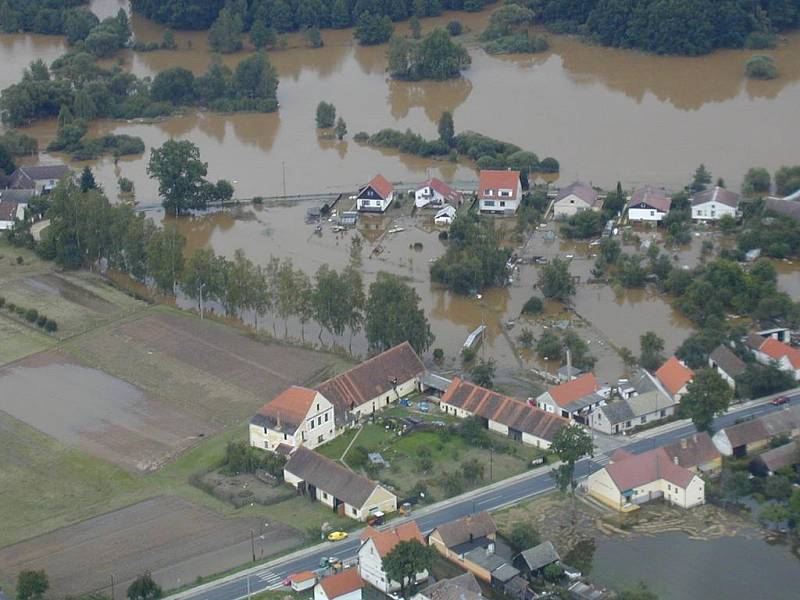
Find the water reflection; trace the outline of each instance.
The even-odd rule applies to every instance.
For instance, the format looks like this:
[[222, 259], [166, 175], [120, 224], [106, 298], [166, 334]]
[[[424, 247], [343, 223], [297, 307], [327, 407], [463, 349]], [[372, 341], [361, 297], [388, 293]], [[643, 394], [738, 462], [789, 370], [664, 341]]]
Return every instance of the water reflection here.
[[437, 123], [443, 112], [448, 111], [453, 112], [466, 101], [472, 91], [473, 83], [465, 77], [445, 82], [431, 82], [421, 83], [390, 80], [388, 84], [389, 92], [389, 102], [392, 116], [397, 120], [404, 119], [409, 115], [409, 111], [414, 108], [422, 108], [430, 122]]

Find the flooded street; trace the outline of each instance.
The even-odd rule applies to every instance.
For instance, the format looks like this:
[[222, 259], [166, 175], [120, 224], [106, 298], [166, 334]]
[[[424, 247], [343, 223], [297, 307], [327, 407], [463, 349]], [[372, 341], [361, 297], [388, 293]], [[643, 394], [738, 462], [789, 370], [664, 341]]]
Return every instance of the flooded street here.
[[[785, 125], [800, 119], [800, 34], [790, 34], [786, 45], [768, 53], [775, 57], [782, 77], [768, 82], [745, 81], [742, 67], [750, 51], [721, 51], [702, 58], [662, 57], [591, 46], [571, 38], [550, 35], [551, 51], [535, 56], [489, 56], [477, 47], [470, 47], [473, 63], [462, 79], [446, 82], [392, 82], [386, 75], [385, 47], [353, 47], [351, 30], [323, 31], [324, 49], [297, 48], [303, 43], [297, 34], [287, 36], [288, 50], [269, 52], [280, 76], [278, 114], [232, 116], [197, 112], [147, 126], [101, 121], [94, 131], [139, 134], [150, 147], [173, 137], [187, 138], [198, 144], [213, 176], [234, 180], [239, 197], [282, 195], [284, 166], [287, 194], [351, 189], [379, 171], [394, 181], [422, 180], [430, 173], [449, 181], [474, 178], [470, 166], [405, 157], [365, 147], [347, 139], [341, 143], [318, 140], [313, 123], [314, 108], [321, 99], [333, 102], [347, 122], [350, 135], [360, 131], [374, 132], [384, 127], [410, 128], [432, 138], [436, 133], [436, 122], [443, 110], [453, 111], [457, 130], [472, 129], [561, 161], [561, 183], [577, 178], [600, 185], [651, 183], [682, 187], [697, 164], [704, 162], [732, 187], [737, 187], [745, 170], [754, 164], [775, 170], [795, 153]], [[201, 74], [211, 61], [204, 32], [178, 32], [178, 52], [123, 53], [125, 67], [142, 77], [173, 66], [182, 66]], [[15, 81], [28, 61], [40, 57], [50, 61], [65, 50], [64, 40], [52, 36], [1, 36], [2, 83]], [[155, 201], [155, 186], [145, 177], [145, 157], [122, 161], [116, 170], [110, 158], [99, 161], [100, 181], [111, 190], [119, 174], [134, 180], [140, 202]], [[457, 18], [474, 32], [481, 32], [488, 18], [486, 13], [449, 15], [423, 21], [423, 30]], [[159, 41], [165, 29], [134, 14], [131, 20], [137, 40]], [[127, 5], [123, 0], [95, 0], [91, 8], [104, 17]], [[31, 129], [44, 143], [54, 135], [53, 124], [41, 124]], [[235, 65], [247, 52], [223, 56], [225, 63]]]

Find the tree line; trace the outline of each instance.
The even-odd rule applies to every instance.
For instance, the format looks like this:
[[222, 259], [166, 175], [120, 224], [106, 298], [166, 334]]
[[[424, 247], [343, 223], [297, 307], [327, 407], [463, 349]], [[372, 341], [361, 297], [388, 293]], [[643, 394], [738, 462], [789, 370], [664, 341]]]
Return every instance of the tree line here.
[[387, 52], [389, 73], [393, 78], [416, 81], [424, 79], [443, 80], [459, 77], [462, 70], [471, 65], [471, 59], [466, 49], [460, 44], [455, 43], [450, 39], [450, 35], [444, 29], [436, 28], [419, 41], [399, 36], [392, 37]]
[[198, 249], [185, 259], [186, 239], [174, 226], [161, 228], [127, 205], [112, 205], [97, 186], [82, 186], [72, 178], [65, 178], [51, 192], [51, 204], [47, 213], [50, 223], [37, 245], [29, 236], [27, 240], [42, 258], [55, 261], [62, 268], [77, 269], [107, 261], [108, 266], [125, 273], [167, 295], [181, 292], [203, 310], [211, 303], [217, 303], [227, 316], [240, 319], [251, 314], [257, 328], [259, 317], [272, 316], [275, 335], [277, 319], [284, 321], [284, 337], [288, 337], [288, 321], [295, 318], [301, 325], [301, 339], [305, 340], [305, 326], [312, 321], [319, 326], [318, 339], [325, 332], [332, 337], [349, 333], [351, 339], [363, 330], [372, 350], [381, 351], [407, 340], [419, 352], [427, 351], [434, 339], [415, 290], [397, 276], [381, 272], [365, 293], [360, 267], [360, 243], [353, 241], [350, 264], [340, 272], [323, 264], [312, 277], [293, 266], [291, 259], [270, 258], [265, 267], [255, 264], [238, 249], [232, 259], [216, 255], [212, 249]]
[[763, 47], [773, 32], [800, 27], [800, 2], [796, 0], [755, 0], [751, 2], [731, 0], [519, 0], [515, 3], [531, 8], [548, 27], [555, 32], [581, 34], [602, 45], [624, 48], [631, 48], [659, 54], [703, 55], [719, 48]]
[[402, 21], [413, 16], [420, 18], [439, 15], [444, 10], [479, 11], [495, 0], [232, 0], [132, 0], [131, 5], [134, 10], [156, 21], [178, 29], [207, 29], [218, 19], [221, 11], [227, 6], [241, 16], [243, 31], [250, 31], [257, 22], [281, 32], [313, 28], [346, 28], [354, 26], [362, 15], [366, 14], [378, 17], [387, 17], [391, 22]]

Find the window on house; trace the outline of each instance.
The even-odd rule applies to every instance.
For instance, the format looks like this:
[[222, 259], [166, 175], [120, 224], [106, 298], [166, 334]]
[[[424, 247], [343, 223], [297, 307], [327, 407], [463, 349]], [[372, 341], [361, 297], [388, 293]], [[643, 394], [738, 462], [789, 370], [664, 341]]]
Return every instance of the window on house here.
[[356, 508], [354, 506], [352, 509], [352, 513], [353, 515], [357, 515], [357, 511], [358, 512]]
[[288, 437], [286, 433], [283, 434], [283, 439], [286, 440], [288, 439]]
[[631, 421], [627, 421], [625, 425], [626, 429], [627, 428], [631, 427]]
[[329, 413], [326, 413], [325, 416], [325, 422], [328, 422], [329, 418]]
[[666, 410], [661, 410], [660, 413], [660, 417], [666, 417]]
[[322, 443], [324, 440], [324, 436], [319, 434], [317, 443]]
[[494, 195], [494, 191], [491, 189], [487, 189], [484, 191], [484, 195], [487, 196], [492, 196]]
[[500, 207], [504, 207], [506, 206], [506, 202], [504, 201], [500, 201], [499, 203]]
[[484, 206], [490, 207], [488, 206], [494, 206], [494, 201], [488, 200], [484, 200]]
[[646, 416], [642, 416], [641, 418], [640, 416], [640, 423], [642, 424], [646, 423]]
[[327, 493], [324, 492], [322, 493], [323, 499], [327, 499], [328, 497]]
[[498, 192], [498, 196], [503, 197], [511, 197], [511, 190], [503, 189], [505, 190], [501, 190]]
[[650, 216], [653, 217], [651, 216], [655, 216], [655, 211], [653, 210], [650, 211]]

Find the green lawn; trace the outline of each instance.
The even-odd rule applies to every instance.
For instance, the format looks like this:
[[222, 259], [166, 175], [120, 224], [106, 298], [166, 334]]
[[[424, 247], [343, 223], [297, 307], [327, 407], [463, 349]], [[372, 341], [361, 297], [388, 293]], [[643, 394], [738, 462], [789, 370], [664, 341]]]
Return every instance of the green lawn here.
[[[463, 491], [480, 487], [492, 482], [507, 478], [525, 471], [533, 458], [542, 455], [539, 450], [513, 442], [499, 435], [489, 434], [496, 451], [472, 446], [458, 435], [432, 431], [415, 431], [400, 437], [394, 430], [379, 422], [366, 424], [357, 432], [357, 437], [345, 461], [355, 448], [361, 446], [371, 453], [378, 452], [391, 465], [376, 472], [380, 481], [393, 487], [399, 496], [407, 496], [420, 483], [424, 484], [433, 500], [440, 500], [452, 495], [452, 487], [449, 491], [442, 484], [443, 477], [453, 472], [461, 473], [463, 464], [474, 459], [483, 465], [484, 472], [482, 480], [463, 482]], [[351, 430], [317, 450], [323, 454], [337, 460], [356, 435], [356, 430]], [[382, 413], [402, 416], [405, 409], [396, 407]], [[420, 454], [430, 453], [430, 468], [423, 470], [426, 466]], [[428, 419], [437, 420], [442, 416], [434, 412]]]
[[57, 343], [54, 338], [34, 327], [18, 321], [15, 317], [10, 316], [5, 310], [0, 310], [0, 366], [46, 349]]

